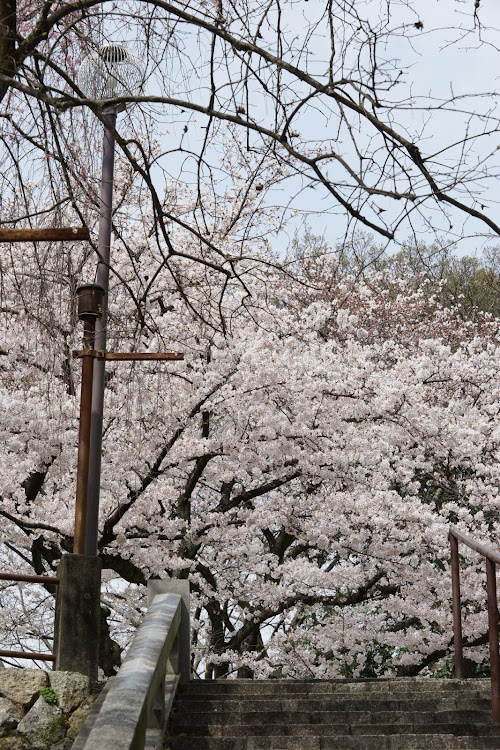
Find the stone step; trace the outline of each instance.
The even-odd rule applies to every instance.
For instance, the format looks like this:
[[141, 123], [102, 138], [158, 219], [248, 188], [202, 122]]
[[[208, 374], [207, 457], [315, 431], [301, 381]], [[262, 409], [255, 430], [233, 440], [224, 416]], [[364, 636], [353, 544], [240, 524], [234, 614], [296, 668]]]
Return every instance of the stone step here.
[[500, 726], [491, 723], [491, 689], [489, 680], [438, 680], [417, 678], [385, 680], [282, 681], [223, 680], [219, 681], [194, 681], [180, 689], [165, 746], [171, 750], [494, 750], [500, 750]]
[[470, 700], [491, 700], [491, 690], [473, 690], [469, 691], [396, 691], [375, 693], [374, 691], [345, 693], [338, 692], [330, 693], [303, 693], [265, 694], [258, 693], [250, 694], [228, 693], [224, 694], [198, 693], [193, 695], [183, 692], [178, 695], [194, 706], [208, 702], [236, 702], [241, 704], [246, 703], [278, 703], [291, 702], [295, 704], [318, 700], [327, 701], [361, 700], [365, 701], [378, 700], [392, 700], [396, 698], [404, 701], [421, 700], [460, 700], [465, 703]]
[[456, 737], [456, 746], [457, 750], [498, 750], [500, 744], [497, 737], [493, 736], [494, 737]]
[[358, 711], [376, 713], [391, 711], [409, 711], [415, 713], [425, 712], [470, 710], [481, 711], [488, 715], [491, 709], [491, 702], [487, 699], [479, 699], [463, 700], [454, 698], [448, 699], [418, 699], [411, 701], [401, 700], [395, 698], [379, 700], [374, 699], [366, 700], [359, 699], [302, 701], [289, 700], [279, 701], [259, 701], [247, 702], [227, 700], [221, 701], [207, 701], [194, 703], [186, 699], [177, 703], [177, 715], [188, 714], [192, 717], [199, 716], [203, 718], [203, 714], [246, 715], [261, 716], [262, 721], [276, 721], [278, 714], [283, 713], [283, 721], [289, 722], [296, 713], [302, 716], [316, 714], [319, 721], [329, 721], [329, 716], [321, 719], [319, 715], [344, 711]]
[[[291, 716], [287, 715], [281, 721], [273, 723], [273, 728], [300, 724], [300, 726], [334, 727], [346, 725], [365, 724], [417, 724], [421, 725], [430, 724], [464, 724], [491, 725], [491, 712], [467, 709], [462, 711], [443, 711], [425, 712], [403, 711], [382, 711], [378, 712], [362, 711], [338, 711], [325, 714], [300, 714], [300, 719], [308, 718], [306, 722], [299, 720], [299, 714], [295, 713]], [[214, 725], [232, 727], [236, 723], [222, 720], [227, 716], [222, 712], [215, 712], [200, 714], [193, 714], [187, 711], [174, 716], [174, 723], [175, 731], [184, 732], [188, 729], [193, 733], [207, 727]], [[256, 721], [252, 724], [244, 723], [247, 727], [264, 726], [260, 714], [254, 717]]]
[[469, 693], [440, 692], [434, 693], [421, 693], [413, 694], [407, 693], [359, 694], [289, 695], [275, 695], [271, 696], [255, 695], [250, 696], [232, 695], [212, 696], [208, 695], [195, 697], [183, 694], [176, 697], [182, 702], [188, 703], [197, 710], [210, 710], [214, 705], [241, 706], [244, 710], [253, 706], [262, 707], [266, 705], [274, 707], [280, 706], [284, 709], [295, 710], [300, 706], [311, 707], [311, 710], [318, 710], [318, 706], [334, 705], [346, 702], [357, 703], [375, 703], [392, 702], [396, 700], [402, 703], [409, 704], [415, 701], [425, 703], [437, 702], [439, 703], [466, 707], [469, 702], [491, 703], [491, 694], [480, 691], [476, 691]]
[[420, 692], [428, 692], [435, 693], [441, 691], [448, 692], [483, 691], [489, 694], [491, 689], [489, 679], [459, 680], [451, 679], [407, 678], [393, 678], [395, 679], [362, 680], [299, 681], [285, 680], [194, 680], [181, 688], [181, 694], [186, 693], [194, 697], [195, 694], [207, 694], [215, 696], [221, 694], [251, 694], [258, 695], [298, 693], [306, 694], [361, 693], [407, 692], [413, 694]]
[[[284, 737], [321, 737], [334, 735], [338, 736], [369, 735], [419, 734], [452, 734], [456, 736], [493, 736], [500, 737], [500, 727], [492, 725], [474, 724], [466, 722], [430, 723], [382, 723], [357, 722], [353, 723], [348, 721], [336, 728], [329, 725], [305, 724], [293, 724], [272, 727], [273, 735]], [[268, 736], [270, 729], [265, 725], [230, 725], [218, 724], [214, 722], [203, 726], [176, 725], [173, 730], [175, 737], [198, 737], [203, 736], [212, 738], [223, 737], [253, 737]]]
[[368, 691], [362, 691], [343, 693], [339, 691], [335, 692], [293, 693], [272, 693], [268, 694], [258, 693], [225, 693], [221, 694], [208, 692], [191, 694], [183, 692], [179, 693], [179, 697], [187, 699], [191, 703], [196, 704], [205, 701], [234, 701], [247, 702], [258, 701], [262, 702], [281, 701], [347, 700], [390, 700], [396, 697], [402, 700], [427, 700], [435, 698], [439, 700], [453, 700], [459, 697], [464, 701], [480, 698], [487, 700], [491, 700], [491, 690], [448, 691], [444, 690], [421, 690], [417, 691], [395, 690], [382, 692]]
[[498, 737], [456, 737], [451, 734], [414, 734], [408, 733], [395, 735], [371, 735], [308, 737], [295, 737], [267, 736], [246, 738], [240, 737], [209, 738], [203, 737], [184, 737], [167, 740], [165, 748], [172, 750], [493, 750], [499, 747]]

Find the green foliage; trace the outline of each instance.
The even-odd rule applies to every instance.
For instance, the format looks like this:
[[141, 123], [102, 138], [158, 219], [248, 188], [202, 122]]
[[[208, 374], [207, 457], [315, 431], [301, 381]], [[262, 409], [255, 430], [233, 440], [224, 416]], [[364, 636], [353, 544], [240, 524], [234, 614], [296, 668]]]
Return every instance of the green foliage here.
[[[465, 676], [470, 679], [477, 678], [485, 678], [490, 677], [490, 668], [488, 663], [484, 661], [478, 663], [469, 659], [465, 659], [464, 668], [465, 666]], [[454, 664], [453, 659], [446, 659], [439, 668], [432, 672], [430, 676], [433, 678], [454, 678]]]
[[473, 319], [479, 311], [500, 318], [500, 246], [486, 248], [482, 254], [459, 256], [453, 253], [449, 245], [437, 242], [430, 245], [413, 242], [404, 243], [399, 253], [390, 255], [375, 244], [372, 236], [364, 233], [358, 233], [348, 242], [333, 248], [324, 236], [317, 235], [306, 225], [302, 235], [295, 235], [291, 248], [291, 262], [300, 261], [303, 274], [310, 283], [320, 279], [308, 278], [321, 266], [323, 282], [326, 274], [330, 284], [334, 284], [349, 275], [359, 278], [367, 278], [376, 271], [386, 275], [388, 290], [395, 279], [406, 278], [411, 283], [413, 278], [415, 287], [423, 288], [422, 279], [428, 280], [427, 295], [436, 295], [436, 301], [448, 308], [458, 306], [464, 319]]
[[66, 717], [62, 715], [54, 719], [44, 734], [42, 740], [48, 745], [52, 744], [64, 736], [67, 725]]
[[408, 650], [406, 649], [396, 649], [392, 646], [381, 644], [375, 649], [367, 650], [365, 663], [360, 675], [361, 678], [377, 678], [382, 676], [389, 671], [392, 671], [394, 667], [394, 657]]
[[58, 699], [56, 694], [52, 687], [45, 687], [40, 690], [40, 694], [47, 704], [56, 704]]
[[446, 659], [440, 668], [433, 672], [432, 671], [431, 677], [436, 679], [449, 678], [454, 678], [454, 665], [452, 659]]
[[472, 667], [471, 671], [472, 673], [470, 676], [474, 678], [488, 678], [491, 676], [490, 669], [490, 664], [485, 661], [480, 663], [474, 662], [470, 662]]
[[411, 243], [403, 246], [400, 252], [393, 256], [383, 258], [383, 269], [401, 276], [413, 275], [416, 277], [423, 276], [431, 281], [431, 289], [439, 290], [439, 301], [446, 306], [460, 306], [464, 319], [473, 319], [478, 311], [489, 314], [495, 317], [500, 317], [500, 247], [487, 248], [481, 256], [472, 256], [468, 255], [460, 257], [453, 254], [449, 246], [435, 243], [430, 246]]
[[292, 261], [300, 261], [302, 269], [307, 278], [308, 271], [317, 270], [318, 265], [326, 267], [332, 280], [338, 281], [349, 274], [359, 278], [371, 271], [380, 269], [380, 264], [384, 262], [385, 257], [383, 248], [375, 246], [372, 235], [360, 232], [348, 241], [333, 248], [324, 235], [316, 235], [306, 224], [302, 235], [296, 233], [292, 242], [290, 256]]

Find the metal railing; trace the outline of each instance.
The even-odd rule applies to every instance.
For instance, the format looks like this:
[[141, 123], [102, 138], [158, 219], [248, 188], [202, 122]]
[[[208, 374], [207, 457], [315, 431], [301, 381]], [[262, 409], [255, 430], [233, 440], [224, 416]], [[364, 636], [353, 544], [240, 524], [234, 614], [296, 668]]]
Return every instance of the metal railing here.
[[[59, 585], [59, 578], [52, 576], [46, 576], [15, 574], [0, 571], [0, 580], [7, 581], [38, 583], [45, 585]], [[55, 655], [51, 653], [26, 652], [0, 649], [0, 657], [3, 657], [47, 661], [55, 661]]]
[[[189, 631], [189, 585], [187, 581], [177, 581], [185, 586], [182, 597], [179, 593], [158, 593], [153, 600], [122, 664], [105, 695], [101, 705], [89, 715], [73, 745], [74, 750], [142, 750], [146, 745], [161, 747], [168, 716], [178, 684], [189, 679], [190, 636]], [[154, 581], [155, 583], [169, 587], [167, 582]], [[174, 590], [179, 591], [179, 586], [172, 586]]]
[[494, 723], [500, 723], [500, 670], [499, 647], [499, 619], [496, 583], [496, 565], [500, 563], [500, 553], [476, 541], [453, 526], [449, 529], [449, 538], [451, 549], [452, 592], [453, 623], [454, 635], [454, 657], [455, 677], [463, 679], [465, 675], [464, 670], [460, 584], [458, 545], [459, 541], [483, 556], [486, 562], [487, 590], [488, 630], [490, 662], [492, 706], [492, 718]]

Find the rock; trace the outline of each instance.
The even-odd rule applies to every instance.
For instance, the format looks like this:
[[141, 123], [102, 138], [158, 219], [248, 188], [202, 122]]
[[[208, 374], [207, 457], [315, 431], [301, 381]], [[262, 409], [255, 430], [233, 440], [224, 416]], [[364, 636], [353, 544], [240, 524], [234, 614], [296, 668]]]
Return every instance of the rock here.
[[19, 723], [17, 729], [19, 733], [28, 739], [31, 743], [33, 750], [39, 750], [57, 742], [64, 737], [67, 727], [67, 722], [61, 711], [57, 706], [46, 703], [44, 699], [40, 697], [31, 709]]
[[10, 668], [0, 671], [0, 696], [8, 699], [14, 703], [21, 704], [25, 710], [29, 709], [34, 703], [38, 697], [41, 689], [48, 684], [48, 680], [47, 673], [41, 670], [33, 669], [27, 669]]
[[4, 737], [8, 732], [16, 727], [21, 718], [19, 712], [11, 701], [5, 698], [0, 698], [0, 737]]
[[19, 737], [5, 737], [0, 739], [0, 750], [28, 750], [29, 745], [26, 741]]
[[65, 738], [65, 739], [60, 741], [55, 744], [50, 746], [50, 750], [70, 750], [71, 747], [73, 743], [73, 739], [72, 739]]
[[58, 705], [64, 713], [70, 713], [86, 699], [90, 691], [90, 678], [82, 674], [64, 671], [54, 671], [49, 674], [50, 685], [56, 694]]
[[80, 706], [74, 712], [68, 719], [69, 727], [67, 733], [67, 738], [75, 739], [89, 713], [98, 695], [92, 695]]

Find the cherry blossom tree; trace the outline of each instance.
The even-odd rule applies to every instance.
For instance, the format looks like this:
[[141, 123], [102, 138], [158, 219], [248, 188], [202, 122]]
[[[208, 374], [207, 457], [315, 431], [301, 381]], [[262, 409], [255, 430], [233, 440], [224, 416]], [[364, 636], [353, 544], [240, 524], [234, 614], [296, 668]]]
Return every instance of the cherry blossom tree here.
[[[79, 373], [70, 356], [81, 340], [74, 309], [76, 286], [94, 278], [103, 104], [84, 98], [75, 81], [82, 57], [110, 42], [124, 42], [147, 53], [146, 88], [127, 100], [136, 104], [119, 122], [108, 349], [185, 351], [185, 363], [159, 367], [118, 363], [108, 368], [99, 547], [104, 569], [101, 667], [111, 675], [144, 606], [144, 583], [152, 576], [189, 578], [193, 590], [194, 668], [199, 675], [316, 676], [419, 671], [449, 653], [451, 630], [447, 530], [451, 521], [486, 539], [494, 539], [498, 515], [498, 321], [487, 318], [469, 321], [441, 304], [439, 293], [397, 277], [346, 278], [318, 248], [301, 258], [285, 258], [279, 240], [295, 216], [309, 211], [308, 191], [325, 198], [311, 202], [337, 217], [347, 247], [355, 247], [360, 226], [388, 242], [422, 226], [451, 233], [457, 216], [495, 237], [500, 231], [481, 191], [496, 174], [498, 150], [482, 145], [497, 128], [493, 92], [474, 93], [474, 109], [465, 96], [416, 102], [410, 73], [393, 44], [417, 48], [434, 21], [420, 16], [422, 4], [325, 2], [306, 12], [301, 3], [169, 3], [158, 0], [112, 3], [84, 0], [76, 3], [0, 1], [0, 18], [5, 31], [0, 43], [1, 223], [8, 226], [89, 225], [91, 245], [0, 245], [1, 560], [9, 567], [39, 573], [54, 571], [62, 554], [72, 549]], [[1, 587], [0, 629], [6, 645], [50, 644], [53, 593], [6, 585]], [[467, 637], [472, 656], [484, 640], [481, 570], [472, 559], [463, 571]], [[457, 17], [464, 4], [451, 0], [446, 34], [494, 45], [481, 7]], [[459, 130], [437, 128], [447, 140], [433, 149], [426, 138], [445, 109]]]
[[[498, 520], [498, 320], [466, 321], [424, 289], [415, 291], [411, 281], [374, 276], [369, 284], [348, 276], [331, 284], [327, 259], [315, 257], [316, 272], [303, 260], [291, 260], [282, 271], [248, 262], [242, 282], [235, 281], [224, 296], [224, 331], [204, 322], [221, 301], [218, 272], [195, 262], [187, 267], [181, 259], [183, 286], [197, 309], [189, 308], [175, 278], [164, 270], [153, 281], [142, 316], [133, 301], [142, 298], [145, 271], [155, 263], [155, 249], [147, 243], [155, 217], [131, 223], [127, 214], [117, 218], [116, 272], [110, 296], [110, 348], [148, 350], [171, 348], [185, 352], [185, 362], [161, 366], [116, 364], [108, 369], [99, 548], [103, 566], [103, 670], [110, 675], [119, 661], [119, 651], [140, 619], [146, 580], [156, 576], [189, 578], [193, 592], [194, 668], [200, 676], [327, 676], [418, 672], [450, 652], [451, 624], [447, 530], [452, 521], [485, 540], [494, 539]], [[79, 374], [68, 354], [81, 337], [75, 319], [73, 293], [76, 282], [94, 269], [86, 248], [37, 245], [2, 249], [2, 437], [0, 505], [2, 558], [17, 569], [53, 572], [62, 553], [72, 550]], [[10, 584], [2, 592], [2, 634], [9, 643], [48, 642], [51, 594], [22, 594]], [[481, 562], [471, 558], [464, 572], [465, 631], [472, 658], [484, 658], [475, 648], [486, 640]], [[122, 188], [132, 203], [135, 187], [123, 178]], [[176, 238], [180, 247], [192, 242], [188, 230]]]

